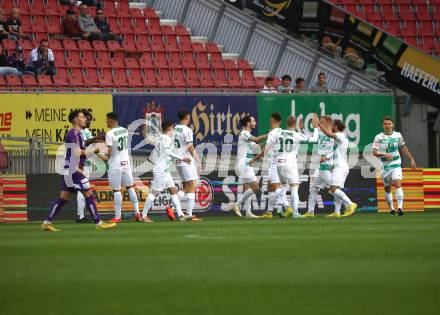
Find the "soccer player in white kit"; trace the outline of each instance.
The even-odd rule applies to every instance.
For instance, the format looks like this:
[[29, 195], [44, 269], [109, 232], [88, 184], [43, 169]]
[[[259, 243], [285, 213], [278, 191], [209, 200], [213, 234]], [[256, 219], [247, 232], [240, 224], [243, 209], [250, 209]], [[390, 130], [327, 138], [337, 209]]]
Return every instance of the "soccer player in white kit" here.
[[[314, 217], [314, 211], [318, 194], [321, 189], [329, 189], [331, 181], [331, 170], [333, 166], [334, 143], [334, 139], [327, 136], [320, 130], [318, 137], [318, 153], [320, 156], [320, 160], [319, 169], [315, 170], [315, 173], [312, 177], [309, 189], [308, 210], [304, 215], [304, 217]], [[325, 128], [330, 129], [332, 125], [332, 120], [330, 116], [325, 115], [320, 117], [319, 123], [321, 127]]]
[[182, 110], [177, 113], [180, 123], [174, 127], [173, 136], [172, 138], [174, 142], [174, 150], [177, 155], [191, 159], [191, 163], [188, 164], [182, 161], [175, 160], [176, 169], [182, 182], [183, 190], [178, 192], [179, 197], [181, 201], [186, 201], [187, 207], [187, 215], [192, 217], [192, 221], [198, 221], [203, 220], [193, 215], [193, 209], [195, 205], [195, 200], [196, 184], [199, 177], [198, 174], [196, 165], [200, 165], [200, 160], [193, 144], [193, 131], [188, 127], [190, 123], [190, 111]]
[[[298, 189], [300, 184], [298, 171], [297, 158], [298, 150], [301, 143], [315, 143], [318, 139], [318, 120], [316, 114], [312, 120], [314, 131], [312, 136], [307, 135], [296, 131], [296, 117], [292, 116], [289, 116], [286, 121], [287, 130], [283, 130], [278, 138], [276, 148], [278, 152], [276, 163], [277, 165], [278, 175], [281, 183], [286, 183], [290, 186], [291, 200], [291, 204], [293, 208], [293, 218], [300, 218], [303, 216], [298, 212], [299, 200]], [[284, 197], [285, 192], [278, 189], [276, 198], [277, 206], [281, 205], [284, 209], [288, 209], [290, 205]], [[286, 212], [285, 211], [284, 216], [288, 216], [291, 214]]]
[[385, 197], [390, 210], [391, 216], [396, 214], [393, 203], [393, 198], [391, 190], [391, 186], [395, 186], [395, 192], [397, 203], [397, 213], [399, 216], [403, 215], [403, 206], [404, 194], [401, 186], [402, 178], [401, 158], [400, 156], [399, 149], [401, 149], [403, 154], [405, 154], [409, 160], [412, 168], [416, 168], [416, 163], [405, 143], [401, 134], [401, 133], [394, 131], [394, 123], [392, 117], [384, 117], [383, 122], [383, 127], [384, 131], [375, 137], [373, 145], [373, 155], [379, 158], [382, 162], [381, 173], [385, 191]]
[[[113, 191], [114, 198], [115, 216], [110, 222], [118, 223], [121, 222], [122, 208], [122, 197], [121, 186], [125, 186], [128, 192], [130, 200], [133, 206], [135, 214], [135, 220], [139, 222], [141, 221], [141, 216], [139, 210], [139, 204], [133, 181], [132, 172], [128, 150], [128, 133], [127, 129], [119, 126], [117, 113], [111, 112], [106, 115], [107, 119], [107, 127], [112, 129], [106, 133], [106, 142], [108, 149], [107, 157], [108, 161], [108, 176], [109, 184]], [[106, 157], [100, 157], [105, 161]]]
[[154, 151], [150, 155], [149, 160], [154, 164], [153, 171], [153, 180], [151, 184], [151, 189], [144, 207], [142, 215], [143, 222], [153, 222], [148, 216], [148, 211], [153, 207], [156, 197], [164, 190], [168, 190], [171, 196], [171, 201], [181, 221], [190, 221], [192, 217], [184, 214], [181, 209], [180, 201], [177, 192], [177, 188], [170, 172], [170, 167], [172, 163], [172, 159], [186, 163], [189, 165], [192, 161], [192, 158], [180, 156], [173, 152], [172, 138], [174, 123], [170, 121], [164, 121], [162, 124], [162, 133], [157, 140]]
[[242, 127], [238, 137], [238, 141], [237, 156], [235, 170], [239, 180], [239, 184], [243, 185], [243, 193], [234, 205], [233, 210], [238, 216], [242, 217], [241, 211], [242, 207], [246, 212], [246, 218], [259, 218], [251, 212], [251, 197], [255, 194], [259, 192], [259, 183], [255, 174], [253, 167], [249, 165], [249, 163], [256, 152], [260, 148], [257, 143], [266, 139], [268, 135], [254, 136], [250, 132], [256, 128], [257, 123], [254, 117], [247, 115], [242, 118], [240, 123]]
[[322, 133], [328, 137], [334, 139], [333, 168], [332, 166], [331, 173], [330, 188], [329, 192], [334, 196], [335, 211], [326, 217], [334, 217], [338, 218], [341, 217], [341, 207], [343, 203], [346, 209], [342, 216], [348, 216], [353, 215], [357, 207], [357, 204], [351, 201], [342, 189], [344, 187], [345, 181], [349, 173], [348, 158], [348, 151], [349, 141], [347, 136], [344, 131], [345, 129], [345, 125], [341, 120], [335, 119], [332, 125], [332, 130], [326, 128], [325, 126], [321, 126]]
[[[265, 214], [262, 215], [261, 218], [271, 219], [273, 216], [272, 212], [276, 203], [276, 197], [277, 193], [282, 195], [282, 190], [280, 180], [278, 174], [277, 166], [276, 162], [278, 151], [277, 153], [276, 147], [277, 141], [282, 131], [280, 127], [282, 118], [280, 113], [275, 112], [270, 115], [269, 123], [271, 127], [271, 131], [268, 133], [266, 145], [264, 151], [253, 158], [249, 163], [250, 167], [256, 161], [265, 155], [269, 158], [269, 167], [267, 175], [265, 176], [265, 180], [268, 181], [268, 208]], [[292, 212], [291, 207], [285, 211], [287, 215]]]

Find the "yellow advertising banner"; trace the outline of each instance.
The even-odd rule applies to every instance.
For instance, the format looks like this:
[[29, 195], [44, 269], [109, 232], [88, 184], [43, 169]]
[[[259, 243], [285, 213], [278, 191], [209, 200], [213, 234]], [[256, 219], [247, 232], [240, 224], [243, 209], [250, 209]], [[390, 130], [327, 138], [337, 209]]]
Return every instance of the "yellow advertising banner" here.
[[[112, 94], [0, 94], [0, 136], [5, 137], [21, 137], [30, 138], [34, 136], [44, 139], [45, 142], [63, 142], [64, 136], [71, 127], [67, 117], [72, 110], [80, 109], [91, 115], [92, 119], [90, 129], [93, 135], [95, 135], [107, 129], [105, 122], [106, 113], [112, 111]], [[12, 142], [6, 140], [5, 144], [11, 144]], [[51, 150], [57, 146], [51, 146]]]

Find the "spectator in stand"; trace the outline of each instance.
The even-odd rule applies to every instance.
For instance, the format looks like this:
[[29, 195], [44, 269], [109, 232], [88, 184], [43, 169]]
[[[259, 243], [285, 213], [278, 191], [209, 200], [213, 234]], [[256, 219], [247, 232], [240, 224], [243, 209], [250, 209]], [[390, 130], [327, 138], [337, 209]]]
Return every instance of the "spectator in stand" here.
[[325, 73], [321, 72], [318, 75], [318, 80], [312, 88], [312, 92], [323, 93], [328, 93], [329, 91], [329, 90], [327, 86]]
[[73, 0], [59, 0], [59, 3], [63, 5], [67, 5], [73, 7], [74, 5], [78, 5], [79, 3], [84, 4], [85, 4], [88, 6], [98, 6], [99, 2], [98, 4], [96, 0], [85, 0], [81, 1]]
[[293, 88], [291, 84], [292, 80], [292, 78], [288, 75], [283, 75], [281, 83], [277, 88], [278, 93], [291, 93], [293, 92]]
[[4, 15], [4, 11], [0, 8], [0, 40], [5, 39], [17, 40], [17, 38], [9, 33], [8, 30]]
[[297, 93], [304, 93], [306, 92], [305, 87], [305, 79], [299, 77], [295, 80], [295, 84], [296, 83], [294, 92]]
[[20, 46], [16, 46], [15, 50], [9, 55], [8, 60], [10, 66], [16, 69], [20, 72], [20, 74], [24, 71], [26, 66], [24, 61], [24, 57], [23, 50]]
[[32, 72], [36, 75], [43, 74], [52, 75], [56, 75], [57, 73], [55, 66], [55, 61], [53, 51], [49, 47], [49, 43], [47, 39], [40, 40], [40, 45], [36, 48], [31, 51], [29, 59], [28, 64], [25, 70]]
[[111, 36], [115, 37], [111, 40], [116, 40], [120, 42], [121, 43], [122, 42], [122, 38], [113, 33], [108, 23], [104, 17], [104, 13], [103, 9], [99, 8], [96, 11], [96, 16], [94, 19], [94, 21], [96, 25], [100, 30], [102, 34], [109, 34], [106, 36]]
[[21, 29], [21, 22], [19, 18], [19, 9], [14, 7], [11, 11], [11, 16], [7, 19], [6, 23], [7, 29], [10, 35], [14, 36], [17, 39], [24, 39], [31, 40], [33, 39], [29, 36], [24, 34]]
[[9, 75], [18, 75], [21, 73], [15, 68], [10, 66], [8, 59], [8, 54], [6, 50], [5, 52], [0, 44], [0, 75], [4, 75], [2, 76]]
[[274, 78], [272, 77], [267, 77], [265, 80], [265, 84], [263, 88], [263, 89], [259, 92], [268, 94], [273, 93], [277, 93], [277, 91], [274, 86]]
[[87, 37], [90, 40], [105, 40], [103, 41], [111, 40], [115, 40], [116, 36], [113, 34], [102, 33], [95, 23], [93, 17], [88, 14], [88, 9], [87, 5], [81, 4], [80, 7], [80, 15], [78, 18], [78, 23], [80, 27], [84, 33], [89, 34]]
[[63, 21], [63, 30], [65, 35], [70, 37], [87, 38], [86, 34], [84, 33], [80, 27], [76, 18], [76, 14], [74, 10], [70, 9], [69, 8], [66, 12], [66, 16]]

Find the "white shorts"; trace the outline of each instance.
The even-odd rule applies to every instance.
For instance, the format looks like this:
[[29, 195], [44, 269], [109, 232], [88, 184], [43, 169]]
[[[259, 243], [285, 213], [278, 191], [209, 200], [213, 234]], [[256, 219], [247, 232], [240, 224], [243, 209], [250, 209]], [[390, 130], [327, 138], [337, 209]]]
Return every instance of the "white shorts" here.
[[330, 187], [331, 181], [331, 171], [329, 170], [315, 170], [315, 173], [312, 175], [311, 180], [311, 186], [314, 187], [318, 188], [323, 189]]
[[334, 168], [331, 173], [331, 183], [329, 183], [333, 186], [336, 186], [342, 188], [344, 188], [344, 185], [347, 177], [349, 173], [349, 169], [347, 168]]
[[153, 180], [151, 183], [151, 189], [154, 193], [158, 193], [169, 188], [175, 187], [175, 184], [173, 179], [171, 173], [165, 172], [159, 172], [157, 173], [153, 173]]
[[397, 180], [402, 180], [403, 176], [402, 173], [402, 169], [399, 167], [386, 171], [382, 170], [382, 177], [384, 185], [385, 186], [391, 186], [394, 181]]
[[291, 184], [300, 184], [298, 171], [297, 167], [293, 167], [290, 165], [278, 165], [277, 169], [278, 171], [278, 175], [281, 182]]
[[278, 174], [277, 165], [273, 163], [270, 165], [270, 169], [268, 171], [268, 175], [264, 177], [265, 181], [269, 181], [272, 184], [280, 183], [280, 180]]
[[198, 175], [197, 170], [195, 166], [191, 164], [190, 165], [186, 165], [176, 164], [176, 169], [182, 182], [186, 182], [193, 181], [198, 179]]
[[122, 186], [126, 187], [128, 186], [132, 186], [133, 184], [133, 180], [131, 167], [125, 167], [123, 168], [113, 169], [109, 169], [108, 172], [108, 179], [110, 187], [114, 190], [120, 190]]

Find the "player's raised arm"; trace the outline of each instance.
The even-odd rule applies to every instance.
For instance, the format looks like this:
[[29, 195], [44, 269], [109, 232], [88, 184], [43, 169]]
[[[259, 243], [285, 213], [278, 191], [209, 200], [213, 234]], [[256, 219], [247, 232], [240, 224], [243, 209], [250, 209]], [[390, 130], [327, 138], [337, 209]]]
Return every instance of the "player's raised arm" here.
[[87, 146], [94, 143], [99, 142], [104, 142], [106, 139], [106, 134], [104, 131], [96, 136], [89, 139], [85, 141], [85, 145]]
[[337, 139], [337, 136], [331, 129], [327, 128], [322, 124], [318, 121], [319, 126], [322, 132], [327, 136], [334, 139]]
[[299, 134], [303, 136], [303, 139], [301, 139], [301, 142], [306, 143], [315, 143], [318, 141], [319, 133], [319, 121], [316, 114], [315, 113], [312, 120], [312, 124], [314, 129], [312, 136], [310, 136], [306, 134], [301, 133]]

